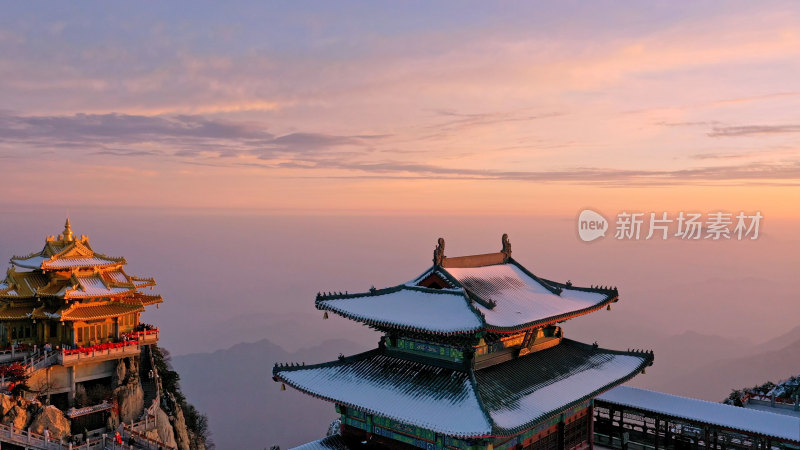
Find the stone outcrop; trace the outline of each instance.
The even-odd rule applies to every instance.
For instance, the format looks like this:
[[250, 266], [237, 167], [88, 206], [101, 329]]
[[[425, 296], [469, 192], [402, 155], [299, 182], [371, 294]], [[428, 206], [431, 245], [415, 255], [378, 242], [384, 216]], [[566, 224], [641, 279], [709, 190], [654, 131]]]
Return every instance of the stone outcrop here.
[[178, 446], [177, 442], [176, 442], [174, 429], [168, 416], [160, 407], [155, 409], [156, 420], [156, 427], [149, 430], [145, 433], [147, 437], [160, 441], [168, 446]]
[[2, 423], [6, 425], [13, 425], [15, 428], [23, 430], [27, 428], [29, 421], [30, 417], [26, 408], [22, 406], [15, 404], [2, 419]]
[[120, 421], [128, 423], [138, 420], [144, 409], [144, 392], [141, 385], [138, 372], [137, 358], [128, 358], [119, 361], [113, 377], [114, 387], [113, 396], [117, 401], [119, 408], [119, 414], [116, 423]]
[[32, 432], [43, 434], [44, 430], [48, 429], [51, 436], [55, 438], [59, 438], [70, 435], [70, 423], [62, 411], [54, 406], [43, 406], [37, 402], [30, 402], [24, 399], [13, 399], [7, 395], [0, 394], [0, 408], [3, 412], [2, 419], [2, 423], [6, 425], [13, 425], [16, 429], [24, 430], [30, 427]]
[[51, 405], [40, 409], [33, 419], [30, 425], [31, 431], [40, 434], [44, 434], [45, 429], [49, 430], [50, 436], [54, 438], [59, 439], [70, 434], [70, 421], [65, 417], [64, 413], [54, 406]]
[[173, 418], [172, 416], [172, 425], [174, 430], [175, 440], [180, 450], [190, 450], [190, 443], [191, 443], [184, 416], [181, 406], [176, 404], [174, 396], [169, 393], [170, 400], [175, 406], [175, 413]]
[[126, 384], [115, 389], [114, 394], [117, 399], [119, 407], [119, 419], [123, 422], [129, 423], [137, 420], [143, 411], [144, 403], [144, 393], [140, 384], [137, 382], [133, 384]]
[[8, 395], [4, 394], [0, 394], [0, 416], [6, 415], [13, 407], [16, 403], [12, 397]]
[[112, 377], [112, 385], [117, 386], [123, 384], [126, 377], [127, 371], [126, 365], [121, 359], [117, 364], [114, 375]]

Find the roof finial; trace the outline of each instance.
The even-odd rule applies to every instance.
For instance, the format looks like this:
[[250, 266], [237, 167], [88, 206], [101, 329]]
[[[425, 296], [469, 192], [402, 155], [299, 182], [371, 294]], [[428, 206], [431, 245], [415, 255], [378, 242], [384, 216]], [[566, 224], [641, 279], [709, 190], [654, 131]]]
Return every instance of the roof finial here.
[[69, 218], [67, 217], [65, 224], [65, 228], [63, 234], [63, 236], [64, 240], [68, 241], [72, 241], [73, 239], [73, 235]]
[[512, 253], [511, 246], [508, 236], [509, 235], [504, 233], [502, 236], [502, 248], [501, 253], [505, 254], [505, 258], [506, 260], [510, 258]]
[[445, 257], [444, 253], [445, 243], [444, 239], [440, 237], [437, 242], [437, 246], [434, 251], [433, 256], [433, 261], [434, 265], [441, 266]]

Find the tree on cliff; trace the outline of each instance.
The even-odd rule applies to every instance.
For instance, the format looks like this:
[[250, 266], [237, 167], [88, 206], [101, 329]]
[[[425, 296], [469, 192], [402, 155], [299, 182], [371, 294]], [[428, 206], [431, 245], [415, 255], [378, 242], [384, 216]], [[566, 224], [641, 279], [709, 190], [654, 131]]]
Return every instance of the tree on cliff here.
[[180, 389], [180, 376], [176, 371], [172, 370], [170, 353], [165, 349], [153, 345], [151, 349], [156, 370], [161, 380], [161, 385], [164, 392], [170, 394], [162, 396], [165, 411], [174, 417], [180, 410], [186, 422], [186, 427], [189, 432], [189, 445], [191, 449], [214, 449], [214, 444], [211, 437], [207, 416], [199, 411], [187, 401]]

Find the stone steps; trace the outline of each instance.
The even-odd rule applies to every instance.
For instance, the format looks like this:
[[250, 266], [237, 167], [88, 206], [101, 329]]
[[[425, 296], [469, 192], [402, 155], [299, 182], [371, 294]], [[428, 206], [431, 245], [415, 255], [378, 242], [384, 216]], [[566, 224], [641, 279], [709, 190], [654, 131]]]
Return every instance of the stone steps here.
[[141, 383], [144, 393], [144, 402], [145, 408], [149, 408], [153, 401], [157, 395], [157, 388], [154, 380], [149, 377], [149, 374], [152, 369], [150, 357], [150, 351], [149, 346], [144, 346], [140, 358], [140, 377]]

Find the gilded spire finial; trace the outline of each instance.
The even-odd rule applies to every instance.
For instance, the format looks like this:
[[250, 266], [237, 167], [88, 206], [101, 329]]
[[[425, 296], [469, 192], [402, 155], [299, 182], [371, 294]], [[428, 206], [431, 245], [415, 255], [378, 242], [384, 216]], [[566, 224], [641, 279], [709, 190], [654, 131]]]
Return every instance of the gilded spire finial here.
[[67, 217], [64, 230], [63, 235], [64, 240], [68, 241], [72, 241], [73, 239], [73, 234], [71, 228], [71, 224], [69, 218]]

